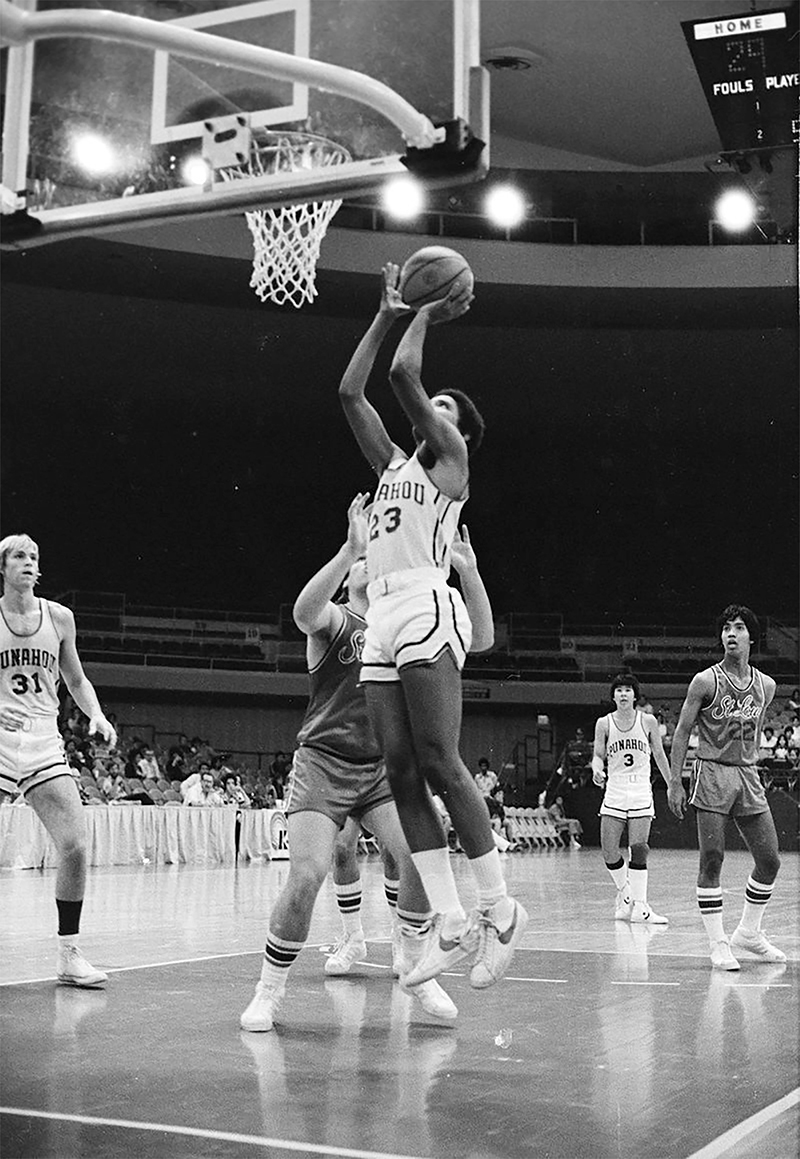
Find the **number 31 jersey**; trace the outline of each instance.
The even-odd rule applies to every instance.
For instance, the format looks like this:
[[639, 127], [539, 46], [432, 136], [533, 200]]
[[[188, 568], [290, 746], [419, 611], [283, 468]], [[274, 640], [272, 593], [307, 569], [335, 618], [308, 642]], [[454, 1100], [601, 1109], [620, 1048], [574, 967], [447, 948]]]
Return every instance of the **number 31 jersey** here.
[[0, 704], [20, 710], [30, 717], [56, 717], [58, 713], [59, 659], [61, 641], [54, 624], [49, 601], [39, 598], [39, 624], [34, 632], [27, 634], [16, 633], [9, 626], [0, 607]]
[[415, 453], [411, 458], [394, 458], [381, 475], [370, 511], [367, 556], [368, 578], [372, 581], [398, 571], [435, 567], [449, 574], [451, 546], [466, 497], [461, 500], [455, 500], [445, 495], [434, 486]]

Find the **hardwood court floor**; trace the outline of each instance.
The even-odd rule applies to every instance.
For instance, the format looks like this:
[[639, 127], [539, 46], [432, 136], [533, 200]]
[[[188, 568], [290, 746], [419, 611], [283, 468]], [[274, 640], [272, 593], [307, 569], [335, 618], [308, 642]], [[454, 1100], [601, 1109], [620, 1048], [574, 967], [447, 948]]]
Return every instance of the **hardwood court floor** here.
[[[325, 978], [322, 951], [338, 934], [339, 922], [330, 882], [320, 895], [308, 946], [294, 968], [276, 1032], [259, 1035], [241, 1033], [237, 1022], [257, 980], [267, 916], [288, 871], [286, 862], [225, 868], [143, 867], [91, 871], [82, 943], [89, 958], [112, 974], [105, 992], [82, 992], [54, 985], [54, 871], [3, 871], [2, 1102], [0, 1149], [5, 1159], [117, 1159], [121, 1157], [249, 1159], [258, 1155], [446, 1159], [788, 1159], [798, 1151], [798, 855], [787, 853], [765, 926], [790, 959], [785, 967], [745, 964], [740, 974], [712, 973], [694, 898], [695, 851], [653, 850], [650, 901], [672, 920], [668, 930], [645, 930], [612, 921], [613, 891], [598, 849], [511, 854], [504, 862], [512, 891], [528, 908], [532, 919], [506, 979], [486, 992], [472, 991], [462, 971], [441, 979], [461, 1009], [455, 1026], [436, 1024], [392, 980], [381, 866], [378, 858], [361, 859], [369, 959], [344, 979]], [[728, 932], [738, 921], [750, 859], [732, 851], [723, 869]], [[472, 896], [465, 858], [453, 857], [464, 897]]]

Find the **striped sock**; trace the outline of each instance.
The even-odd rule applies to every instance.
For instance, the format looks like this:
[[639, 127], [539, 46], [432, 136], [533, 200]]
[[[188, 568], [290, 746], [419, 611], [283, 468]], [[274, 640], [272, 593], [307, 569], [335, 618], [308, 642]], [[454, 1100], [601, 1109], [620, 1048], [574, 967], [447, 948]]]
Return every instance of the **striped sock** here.
[[353, 883], [341, 884], [335, 883], [336, 898], [339, 911], [345, 933], [357, 933], [362, 932], [361, 910], [362, 898], [362, 889], [360, 879]]
[[285, 988], [289, 970], [306, 942], [291, 942], [280, 938], [270, 931], [266, 942], [261, 972], [261, 982], [282, 992]]
[[711, 943], [721, 940], [725, 937], [723, 923], [723, 906], [721, 886], [707, 888], [698, 886], [696, 890], [698, 904], [705, 929]]
[[748, 932], [756, 932], [760, 930], [765, 907], [772, 895], [774, 887], [774, 882], [767, 884], [756, 881], [751, 875], [746, 882], [745, 900], [740, 921], [740, 928]]
[[393, 916], [397, 913], [397, 905], [399, 886], [399, 880], [390, 879], [384, 874], [384, 892], [388, 906]]

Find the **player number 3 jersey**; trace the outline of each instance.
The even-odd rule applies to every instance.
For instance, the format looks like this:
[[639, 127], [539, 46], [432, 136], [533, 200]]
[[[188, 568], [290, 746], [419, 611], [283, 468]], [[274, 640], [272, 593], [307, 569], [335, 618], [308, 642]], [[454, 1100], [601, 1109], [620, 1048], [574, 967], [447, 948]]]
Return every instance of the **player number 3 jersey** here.
[[623, 731], [615, 724], [613, 712], [608, 715], [608, 736], [606, 752], [609, 785], [618, 782], [630, 783], [641, 778], [649, 784], [650, 778], [650, 762], [651, 748], [642, 717], [642, 712], [637, 709], [634, 722], [628, 730]]
[[415, 454], [409, 458], [395, 458], [381, 475], [370, 511], [367, 554], [367, 568], [370, 581], [404, 570], [435, 567], [448, 575], [450, 568], [450, 549], [466, 497], [461, 500], [453, 500], [436, 489]]

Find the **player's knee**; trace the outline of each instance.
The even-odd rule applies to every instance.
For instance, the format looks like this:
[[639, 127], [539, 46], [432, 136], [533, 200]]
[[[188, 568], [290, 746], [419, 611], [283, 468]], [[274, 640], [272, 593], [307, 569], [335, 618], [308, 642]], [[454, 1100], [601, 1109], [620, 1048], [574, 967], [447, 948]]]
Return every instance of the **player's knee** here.
[[755, 859], [756, 863], [756, 871], [758, 874], [758, 880], [764, 881], [767, 884], [771, 884], [777, 876], [781, 865], [780, 857], [777, 850], [772, 850], [761, 854]]
[[648, 842], [640, 842], [636, 843], [632, 843], [630, 847], [630, 858], [632, 863], [646, 863], [650, 848]]
[[334, 847], [333, 856], [334, 867], [338, 870], [345, 870], [351, 865], [356, 863], [355, 855], [352, 846], [347, 842], [337, 841]]
[[701, 855], [700, 860], [700, 874], [706, 877], [718, 878], [720, 874], [724, 860], [724, 853], [721, 849], [705, 850]]
[[301, 904], [313, 904], [327, 874], [327, 865], [323, 866], [314, 861], [301, 861], [296, 858], [290, 876], [292, 894], [296, 903]]

